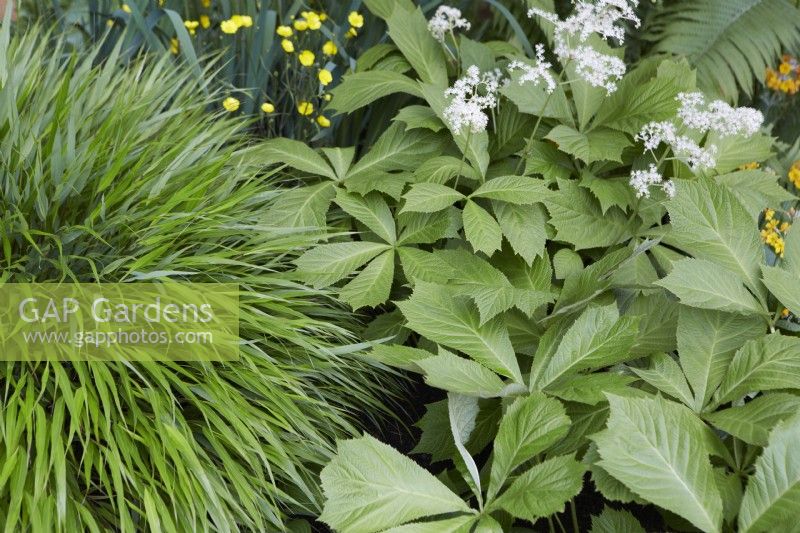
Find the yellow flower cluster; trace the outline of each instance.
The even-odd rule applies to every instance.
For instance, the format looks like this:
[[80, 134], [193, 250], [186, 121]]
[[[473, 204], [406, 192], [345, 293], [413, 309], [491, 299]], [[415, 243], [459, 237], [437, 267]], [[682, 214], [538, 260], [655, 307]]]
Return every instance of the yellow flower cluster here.
[[791, 167], [788, 172], [788, 179], [796, 188], [800, 189], [800, 160], [794, 162], [794, 163]]
[[743, 164], [738, 167], [738, 170], [755, 170], [760, 168], [760, 164], [757, 162], [752, 162], [744, 164]]
[[800, 89], [800, 62], [795, 58], [789, 55], [784, 55], [780, 64], [776, 70], [768, 68], [766, 72], [766, 86], [772, 90], [781, 92], [792, 95], [796, 94]]
[[773, 249], [776, 255], [783, 257], [785, 244], [784, 237], [791, 225], [789, 222], [783, 222], [778, 218], [775, 217], [776, 213], [774, 209], [766, 209], [764, 215], [764, 225], [760, 232], [762, 240]]
[[228, 97], [223, 100], [222, 105], [225, 110], [229, 112], [234, 112], [238, 110], [240, 106], [240, 101], [234, 97]]
[[244, 15], [234, 15], [229, 19], [225, 20], [220, 23], [220, 29], [227, 34], [234, 34], [241, 28], [247, 28], [251, 27], [253, 23], [251, 17]]

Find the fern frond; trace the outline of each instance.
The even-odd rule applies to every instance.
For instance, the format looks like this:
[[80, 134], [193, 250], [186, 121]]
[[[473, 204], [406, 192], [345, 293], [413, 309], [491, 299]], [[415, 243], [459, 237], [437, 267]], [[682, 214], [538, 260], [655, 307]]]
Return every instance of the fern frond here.
[[650, 28], [649, 36], [655, 43], [653, 51], [657, 53], [667, 53], [686, 56], [698, 70], [698, 83], [703, 90], [715, 93], [730, 101], [734, 101], [740, 87], [748, 96], [752, 95], [756, 79], [760, 79], [768, 66], [776, 62], [782, 52], [793, 49], [800, 41], [800, 10], [786, 0], [682, 0], [671, 2], [656, 15]]

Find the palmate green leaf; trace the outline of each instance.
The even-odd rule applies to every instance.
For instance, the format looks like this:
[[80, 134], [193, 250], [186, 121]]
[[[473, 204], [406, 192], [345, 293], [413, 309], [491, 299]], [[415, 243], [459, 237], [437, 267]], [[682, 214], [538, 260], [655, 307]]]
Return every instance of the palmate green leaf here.
[[383, 97], [397, 93], [403, 93], [418, 97], [422, 96], [417, 82], [411, 78], [400, 73], [384, 70], [371, 70], [346, 75], [338, 86], [331, 90], [332, 99], [327, 108], [338, 113], [351, 113], [370, 104]]
[[274, 138], [262, 142], [241, 151], [238, 156], [249, 164], [259, 164], [265, 166], [280, 164], [285, 164], [300, 171], [322, 176], [335, 180], [337, 179], [336, 174], [327, 162], [315, 151], [303, 142], [285, 138]]
[[407, 246], [402, 246], [397, 248], [397, 252], [404, 272], [407, 279], [412, 283], [416, 280], [420, 280], [435, 283], [445, 283], [455, 276], [453, 269], [435, 253], [430, 252]]
[[437, 152], [441, 144], [441, 137], [432, 132], [425, 130], [414, 130], [406, 132], [400, 123], [394, 123], [385, 131], [372, 147], [369, 152], [351, 167], [344, 181], [345, 185], [351, 189], [353, 183], [367, 181], [376, 174], [385, 172], [402, 170], [409, 171], [415, 170], [418, 165], [428, 159], [430, 155]]
[[431, 340], [450, 348], [461, 351], [492, 370], [519, 383], [522, 379], [518, 363], [506, 329], [501, 320], [494, 319], [482, 325], [477, 312], [472, 309], [464, 299], [452, 297], [447, 288], [418, 280], [411, 298], [396, 304], [408, 321], [408, 327]]
[[349, 147], [344, 148], [334, 147], [325, 147], [321, 149], [331, 164], [337, 177], [339, 180], [344, 179], [350, 167], [355, 156], [355, 147]]
[[424, 128], [437, 132], [446, 127], [444, 124], [430, 107], [422, 105], [413, 105], [402, 108], [392, 120], [402, 122], [406, 124], [406, 131], [413, 129]]
[[583, 474], [585, 470], [582, 464], [567, 456], [558, 456], [544, 461], [534, 466], [514, 480], [507, 490], [496, 499], [493, 506], [502, 508], [514, 516], [534, 522], [539, 518], [563, 511], [565, 503], [578, 494], [581, 490], [583, 483]]
[[615, 206], [624, 210], [634, 203], [635, 196], [627, 178], [597, 178], [588, 172], [584, 172], [580, 181], [580, 186], [588, 189], [599, 202], [603, 213], [607, 212], [610, 208]]
[[398, 7], [386, 21], [389, 35], [394, 43], [400, 50], [406, 59], [413, 67], [423, 82], [433, 84], [444, 89], [448, 84], [446, 63], [443, 49], [433, 37], [427, 27], [427, 20], [420, 9], [410, 12]]
[[[510, 83], [500, 89], [500, 93], [504, 95], [516, 105], [520, 112], [538, 117], [553, 118], [570, 124], [574, 121], [569, 102], [565, 93], [563, 87], [557, 87], [552, 94], [548, 94], [543, 86], [518, 82], [521, 74], [512, 72]], [[524, 58], [514, 58], [527, 63], [531, 61]]]
[[795, 315], [800, 316], [800, 276], [786, 270], [776, 267], [766, 266], [762, 266], [763, 278], [763, 282], [772, 294], [786, 307]]
[[742, 170], [715, 176], [714, 180], [719, 184], [729, 189], [746, 209], [753, 219], [757, 219], [761, 212], [768, 207], [778, 205], [794, 197], [789, 192], [778, 184], [778, 176], [761, 170]]
[[797, 444], [800, 439], [800, 417], [795, 416], [780, 423], [770, 434], [768, 444], [761, 455], [756, 461], [755, 472], [749, 479], [741, 505], [738, 521], [739, 530], [743, 532], [764, 532], [792, 530], [796, 528], [797, 515], [800, 510], [800, 449]]
[[625, 313], [635, 316], [641, 316], [637, 340], [632, 349], [632, 353], [638, 356], [642, 356], [662, 352], [671, 352], [677, 348], [676, 331], [678, 320], [678, 310], [681, 306], [664, 292], [660, 291], [652, 294], [639, 295], [628, 307]]
[[476, 252], [482, 252], [490, 256], [496, 251], [500, 249], [502, 244], [502, 231], [496, 220], [483, 208], [472, 200], [468, 200], [462, 212], [464, 229], [466, 238]]
[[624, 133], [607, 128], [598, 128], [582, 133], [568, 126], [558, 125], [549, 132], [545, 138], [556, 143], [560, 151], [574, 156], [588, 164], [603, 160], [622, 162], [622, 151], [632, 143]]
[[394, 276], [394, 269], [395, 255], [393, 251], [387, 250], [369, 263], [359, 274], [343, 287], [339, 294], [340, 298], [355, 310], [365, 307], [375, 307], [388, 300]]
[[295, 261], [300, 274], [315, 287], [323, 287], [333, 284], [347, 276], [382, 252], [390, 249], [389, 244], [357, 241], [339, 243], [323, 244], [309, 250]]
[[464, 515], [446, 519], [424, 522], [417, 522], [406, 524], [388, 529], [383, 533], [461, 533], [469, 530], [472, 524], [476, 522], [476, 517], [471, 515]]
[[428, 385], [451, 392], [483, 398], [489, 398], [501, 396], [505, 385], [501, 379], [493, 372], [479, 363], [455, 355], [445, 350], [441, 350], [439, 355], [416, 361], [416, 365], [422, 369], [425, 375], [425, 380]]
[[575, 170], [571, 158], [566, 154], [558, 150], [552, 143], [541, 141], [534, 141], [529, 152], [523, 155], [525, 158], [525, 175], [536, 174], [542, 175], [546, 181], [551, 182], [561, 179], [565, 180], [569, 178]]
[[557, 349], [544, 370], [541, 380], [536, 382], [536, 388], [544, 388], [565, 376], [584, 370], [600, 368], [622, 362], [630, 357], [630, 349], [635, 341], [638, 328], [638, 317], [620, 316], [615, 303], [602, 307], [592, 307], [583, 312], [563, 337]]
[[516, 468], [545, 450], [566, 435], [570, 425], [570, 420], [566, 415], [564, 408], [559, 401], [548, 397], [541, 393], [534, 393], [528, 396], [515, 400], [506, 411], [501, 421], [494, 443], [494, 453], [487, 496], [489, 500], [499, 493], [508, 478]]
[[542, 201], [550, 192], [545, 181], [537, 179], [521, 176], [503, 176], [489, 180], [483, 184], [474, 192], [469, 196], [492, 199], [519, 205], [530, 205]]
[[665, 239], [668, 243], [673, 244], [697, 258], [706, 260], [717, 264], [742, 278], [750, 288], [756, 290], [760, 285], [760, 266], [763, 261], [763, 249], [751, 217], [729, 190], [719, 186], [708, 180], [678, 180], [677, 194], [667, 205], [673, 230]]
[[601, 458], [598, 465], [638, 495], [686, 519], [703, 531], [719, 532], [722, 524], [722, 500], [714, 479], [702, 423], [686, 408], [661, 398], [632, 398], [609, 395], [610, 413], [606, 429], [593, 437]]
[[556, 228], [556, 240], [564, 241], [573, 244], [577, 250], [592, 248], [611, 246], [619, 242], [627, 236], [631, 230], [630, 225], [622, 211], [613, 207], [604, 214], [590, 192], [571, 181], [559, 180], [559, 191], [551, 193], [544, 203], [551, 216], [549, 223]]
[[409, 190], [403, 196], [405, 200], [401, 213], [414, 212], [432, 213], [448, 208], [454, 203], [464, 198], [463, 194], [447, 186], [436, 183], [416, 183], [411, 186]]
[[404, 213], [397, 216], [398, 223], [400, 224], [400, 235], [398, 241], [398, 245], [419, 244], [430, 244], [446, 237], [449, 229], [451, 220], [450, 214], [446, 209], [432, 213]]
[[657, 41], [654, 52], [687, 57], [692, 65], [696, 67], [699, 87], [706, 92], [718, 93], [728, 100], [735, 100], [741, 87], [748, 96], [753, 94], [754, 81], [761, 78], [765, 70], [784, 51], [796, 44], [800, 21], [795, 5], [785, 0], [705, 0], [701, 2], [690, 0], [684, 0], [657, 11], [657, 15], [652, 22], [653, 36]]
[[684, 305], [700, 308], [755, 315], [767, 312], [746, 288], [742, 279], [732, 272], [707, 260], [688, 258], [674, 263], [672, 271], [664, 278], [656, 283], [674, 293]]
[[546, 225], [548, 217], [545, 209], [541, 204], [527, 205], [517, 205], [495, 200], [492, 204], [494, 214], [503, 234], [515, 252], [525, 260], [528, 265], [532, 264], [535, 258], [544, 254], [547, 235]]
[[612, 371], [605, 372], [582, 375], [580, 374], [571, 376], [555, 385], [548, 386], [546, 390], [548, 394], [566, 401], [590, 405], [597, 405], [606, 401], [605, 393], [624, 394], [629, 391], [630, 384], [636, 381], [635, 377], [616, 373]]
[[365, 196], [348, 193], [343, 190], [338, 189], [335, 201], [337, 205], [350, 215], [365, 225], [373, 232], [389, 244], [394, 244], [396, 240], [396, 229], [394, 219], [388, 205], [381, 195], [377, 193], [371, 193]]
[[628, 511], [622, 510], [617, 510], [610, 507], [606, 506], [600, 515], [592, 516], [591, 528], [590, 533], [645, 533], [645, 529], [640, 524], [636, 518]]
[[[645, 505], [649, 503], [635, 494], [623, 483], [611, 475], [598, 464], [601, 459], [594, 442], [590, 442], [589, 446], [582, 460], [587, 466], [591, 474], [591, 478], [594, 485], [597, 490], [606, 500], [624, 503], [629, 503], [633, 502]], [[608, 414], [606, 407], [602, 421], [602, 426], [604, 428]]]
[[758, 133], [751, 136], [738, 135], [721, 137], [711, 131], [707, 141], [717, 147], [715, 170], [720, 173], [727, 173], [737, 169], [741, 165], [754, 161], [762, 161], [770, 157], [773, 153], [774, 139], [766, 134]]
[[281, 227], [300, 228], [325, 228], [327, 221], [327, 213], [332, 200], [336, 194], [335, 184], [331, 182], [324, 182], [315, 185], [282, 191], [280, 195], [280, 200], [275, 202], [266, 213], [264, 217], [264, 224]]
[[372, 350], [366, 354], [369, 357], [377, 360], [387, 365], [415, 372], [421, 372], [422, 370], [417, 364], [418, 361], [429, 358], [433, 355], [426, 350], [394, 344], [379, 344], [374, 346]]
[[717, 405], [739, 398], [748, 392], [781, 389], [800, 389], [800, 338], [784, 336], [779, 333], [773, 333], [747, 343], [736, 353], [714, 398]]
[[459, 175], [470, 180], [477, 180], [478, 176], [476, 172], [470, 164], [452, 156], [443, 155], [434, 157], [427, 160], [417, 167], [414, 172], [415, 182], [428, 182], [444, 184]]
[[693, 390], [694, 400], [691, 406], [695, 412], [700, 412], [707, 403], [723, 379], [735, 352], [747, 341], [761, 337], [764, 333], [764, 325], [746, 315], [699, 309], [681, 306], [677, 328], [677, 345], [680, 364]]
[[480, 475], [477, 465], [465, 446], [475, 428], [477, 416], [479, 412], [478, 398], [450, 392], [447, 396], [448, 417], [450, 428], [457, 451], [458, 450], [461, 461], [456, 461], [457, 467], [465, 469], [464, 479], [470, 487], [478, 501], [480, 507], [482, 507], [482, 491]]
[[800, 397], [792, 394], [778, 392], [762, 395], [741, 406], [733, 407], [705, 415], [705, 419], [717, 428], [738, 438], [750, 444], [761, 446], [767, 446], [770, 431], [779, 421], [787, 419], [800, 412]]
[[469, 506], [436, 478], [412, 461], [391, 447], [365, 434], [365, 437], [338, 442], [337, 455], [321, 472], [321, 481], [326, 500], [320, 520], [334, 529], [358, 533], [367, 533], [379, 531], [427, 516], [457, 512], [470, 512]]
[[673, 358], [666, 354], [654, 354], [650, 360], [650, 365], [648, 369], [630, 368], [635, 374], [658, 390], [676, 399], [689, 406], [693, 405], [693, 396], [683, 372], [681, 368]]

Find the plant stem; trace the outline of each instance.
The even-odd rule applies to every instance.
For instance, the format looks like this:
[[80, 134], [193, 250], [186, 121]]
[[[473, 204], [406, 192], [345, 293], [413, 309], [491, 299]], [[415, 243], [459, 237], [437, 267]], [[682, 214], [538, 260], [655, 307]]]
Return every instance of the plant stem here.
[[462, 151], [462, 155], [458, 170], [456, 177], [456, 180], [453, 188], [457, 190], [458, 184], [466, 157], [466, 152], [469, 147], [469, 144], [471, 140], [472, 131], [470, 128], [468, 131], [464, 148]]
[[570, 509], [573, 531], [574, 533], [578, 533], [579, 529], [579, 525], [578, 520], [575, 499], [573, 498], [570, 503]]

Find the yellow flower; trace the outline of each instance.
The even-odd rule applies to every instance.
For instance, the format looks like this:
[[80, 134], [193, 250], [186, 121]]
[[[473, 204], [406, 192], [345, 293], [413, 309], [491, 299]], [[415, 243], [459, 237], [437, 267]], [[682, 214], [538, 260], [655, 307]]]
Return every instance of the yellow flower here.
[[197, 21], [189, 20], [185, 20], [187, 21], [184, 21], [184, 25], [191, 35], [195, 35], [196, 33], [196, 28], [201, 24]]
[[332, 56], [336, 55], [338, 51], [336, 44], [333, 41], [329, 40], [323, 44], [322, 50], [325, 55]]
[[179, 44], [179, 42], [177, 38], [172, 38], [170, 42], [170, 50], [172, 54], [176, 55], [178, 54], [180, 49]]
[[261, 105], [261, 110], [265, 113], [269, 114], [274, 112], [275, 108], [273, 104], [268, 102], [266, 102]]
[[779, 67], [779, 71], [780, 73], [785, 75], [790, 73], [792, 69], [791, 65], [790, 64], [786, 62], [782, 62]]
[[115, 21], [112, 19], [108, 19], [106, 23], [107, 26], [109, 27], [113, 27], [115, 25]]
[[326, 13], [322, 12], [318, 14], [320, 15], [319, 16], [320, 20], [324, 22], [325, 21], [328, 19], [328, 15]]
[[323, 98], [324, 100], [329, 102], [331, 100], [332, 96], [331, 94], [327, 93], [323, 95]]
[[313, 66], [315, 58], [314, 53], [309, 50], [303, 50], [298, 56], [298, 60], [303, 66], [308, 67]]
[[323, 115], [319, 115], [316, 120], [320, 127], [325, 128], [330, 127], [331, 123], [329, 119]]
[[363, 16], [356, 11], [352, 11], [348, 16], [348, 21], [351, 26], [355, 28], [360, 28], [363, 26], [364, 22]]
[[356, 29], [352, 27], [346, 32], [345, 37], [349, 39], [352, 38], [356, 37], [358, 35]]
[[308, 27], [308, 23], [304, 20], [295, 20], [293, 24], [295, 30], [300, 31], [304, 31], [309, 28]]
[[227, 97], [222, 104], [225, 110], [229, 112], [234, 112], [238, 110], [240, 105], [239, 100], [233, 97]]
[[320, 29], [322, 23], [320, 17], [316, 13], [312, 12], [308, 12], [305, 16], [308, 28], [311, 30], [316, 30]]
[[739, 166], [738, 169], [741, 170], [754, 170], [760, 168], [760, 164], [757, 162], [749, 162], [751, 163], [746, 163]]
[[321, 69], [318, 74], [318, 78], [321, 84], [324, 86], [328, 85], [333, 79], [332, 74], [329, 70]]
[[235, 34], [239, 28], [237, 24], [233, 20], [229, 19], [230, 20], [225, 20], [220, 23], [220, 28], [224, 33], [229, 34]]
[[796, 187], [800, 188], [800, 167], [796, 164], [791, 167], [788, 173], [788, 177], [791, 182]]
[[252, 26], [252, 19], [250, 16], [242, 15], [232, 15], [231, 20], [239, 27], [243, 27], [248, 28]]
[[289, 37], [293, 35], [293, 31], [290, 26], [281, 25], [276, 29], [276, 33], [280, 36], [285, 38]]
[[211, 1], [212, 0], [201, 0], [201, 5], [206, 8], [210, 7]]
[[205, 15], [200, 15], [199, 19], [201, 27], [205, 29], [209, 28], [211, 26], [211, 22], [209, 16]]
[[283, 49], [286, 53], [293, 53], [295, 49], [294, 50], [294, 45], [291, 40], [286, 39], [281, 40], [281, 45]]
[[787, 308], [783, 308], [781, 312], [781, 316], [784, 318], [788, 317], [790, 313], [789, 309]]
[[306, 116], [311, 115], [314, 111], [314, 107], [312, 103], [304, 101], [302, 101], [297, 105], [297, 109], [300, 114]]
[[121, 9], [126, 13], [130, 14], [132, 11], [129, 5], [127, 4], [122, 4]]

